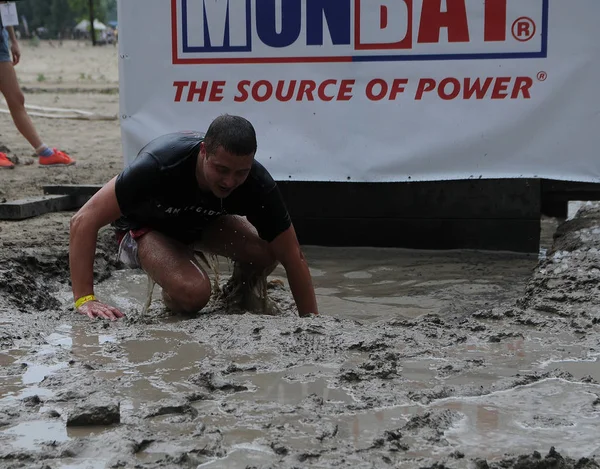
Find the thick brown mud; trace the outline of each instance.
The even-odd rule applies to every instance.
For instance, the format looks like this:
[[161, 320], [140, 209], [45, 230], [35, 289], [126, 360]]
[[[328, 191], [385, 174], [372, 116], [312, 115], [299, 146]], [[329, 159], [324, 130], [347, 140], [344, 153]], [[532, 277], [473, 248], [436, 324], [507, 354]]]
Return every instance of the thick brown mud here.
[[[422, 468], [599, 468], [597, 430], [600, 426], [600, 304], [598, 288], [600, 275], [600, 207], [589, 203], [572, 219], [558, 226], [551, 248], [541, 257], [496, 253], [307, 248], [323, 315], [306, 320], [297, 317], [287, 285], [271, 284], [269, 294], [283, 312], [276, 317], [227, 310], [217, 298], [198, 317], [173, 317], [163, 309], [158, 286], [148, 313], [141, 315], [147, 289], [146, 276], [137, 271], [121, 270], [114, 258], [114, 242], [107, 231], [100, 236], [96, 265], [97, 295], [121, 308], [128, 316], [117, 323], [92, 321], [73, 312], [69, 289], [67, 248], [64, 243], [48, 244], [4, 237], [0, 278], [0, 467], [15, 468], [197, 468], [393, 467]], [[228, 279], [229, 265], [221, 264], [221, 283]], [[274, 278], [286, 280], [278, 268]]]

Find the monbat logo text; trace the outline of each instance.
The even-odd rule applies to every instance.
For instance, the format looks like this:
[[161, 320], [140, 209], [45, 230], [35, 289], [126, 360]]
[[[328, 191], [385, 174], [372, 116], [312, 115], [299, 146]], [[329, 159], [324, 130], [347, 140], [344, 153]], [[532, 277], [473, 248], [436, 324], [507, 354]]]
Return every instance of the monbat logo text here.
[[173, 63], [274, 63], [484, 59], [546, 57], [548, 0], [171, 0], [173, 47]]

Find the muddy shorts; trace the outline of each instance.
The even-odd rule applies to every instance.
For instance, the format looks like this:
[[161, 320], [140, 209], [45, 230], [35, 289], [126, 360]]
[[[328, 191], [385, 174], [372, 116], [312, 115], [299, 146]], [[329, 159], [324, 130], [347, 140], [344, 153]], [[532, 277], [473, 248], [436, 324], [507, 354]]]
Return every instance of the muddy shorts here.
[[9, 41], [7, 29], [3, 28], [0, 31], [0, 62], [12, 62], [9, 49]]
[[117, 241], [119, 245], [118, 254], [118, 259], [129, 268], [134, 269], [141, 269], [141, 265], [139, 260], [137, 240], [152, 230], [148, 228], [141, 228], [143, 229], [123, 231], [119, 230], [116, 233]]

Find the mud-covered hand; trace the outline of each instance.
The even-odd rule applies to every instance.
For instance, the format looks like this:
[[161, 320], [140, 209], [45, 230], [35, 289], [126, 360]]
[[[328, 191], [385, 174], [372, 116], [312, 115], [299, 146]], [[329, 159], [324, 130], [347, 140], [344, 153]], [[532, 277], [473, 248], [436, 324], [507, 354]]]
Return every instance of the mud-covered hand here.
[[102, 303], [96, 300], [92, 301], [88, 301], [77, 309], [80, 314], [87, 315], [89, 318], [93, 319], [97, 317], [114, 321], [120, 318], [124, 317], [124, 314], [116, 308]]
[[11, 51], [13, 59], [13, 65], [17, 65], [20, 61], [21, 53], [19, 45], [16, 41], [11, 41]]

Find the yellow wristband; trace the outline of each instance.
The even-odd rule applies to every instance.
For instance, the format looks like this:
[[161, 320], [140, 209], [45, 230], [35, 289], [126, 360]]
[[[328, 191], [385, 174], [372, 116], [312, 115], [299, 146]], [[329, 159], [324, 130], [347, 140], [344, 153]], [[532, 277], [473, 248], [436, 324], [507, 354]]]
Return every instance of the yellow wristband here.
[[86, 303], [90, 301], [92, 301], [96, 300], [96, 298], [93, 294], [91, 295], [84, 296], [78, 299], [75, 303], [75, 308], [77, 309]]

